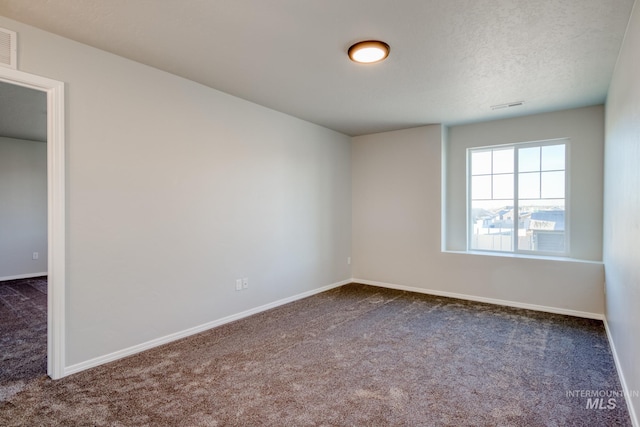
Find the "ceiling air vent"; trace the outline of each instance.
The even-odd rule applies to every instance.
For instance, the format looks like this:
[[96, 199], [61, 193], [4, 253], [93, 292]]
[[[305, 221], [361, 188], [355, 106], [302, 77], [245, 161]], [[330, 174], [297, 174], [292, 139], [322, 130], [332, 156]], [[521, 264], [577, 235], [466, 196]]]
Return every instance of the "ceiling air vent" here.
[[17, 69], [17, 36], [16, 32], [0, 28], [0, 66], [8, 67], [13, 69]]
[[524, 104], [524, 101], [515, 101], [517, 102], [512, 102], [503, 104], [493, 105], [490, 107], [492, 110], [496, 110], [501, 109], [515, 107], [520, 106]]

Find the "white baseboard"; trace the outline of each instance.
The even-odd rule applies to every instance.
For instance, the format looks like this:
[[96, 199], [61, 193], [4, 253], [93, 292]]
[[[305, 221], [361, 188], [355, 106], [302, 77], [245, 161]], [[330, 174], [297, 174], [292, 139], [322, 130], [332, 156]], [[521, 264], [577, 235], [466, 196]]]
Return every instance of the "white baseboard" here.
[[470, 295], [456, 293], [408, 286], [387, 283], [354, 278], [351, 280], [356, 283], [406, 291], [466, 300], [493, 304], [531, 310], [572, 316], [600, 320], [604, 320], [604, 314], [579, 311], [568, 309], [531, 304]]
[[13, 280], [30, 278], [46, 276], [48, 275], [48, 272], [42, 272], [40, 273], [32, 273], [17, 275], [0, 277], [0, 282], [5, 281]]
[[633, 427], [640, 427], [636, 413], [633, 403], [631, 399], [631, 394], [626, 382], [613, 339], [610, 330], [607, 320], [605, 315], [603, 320], [605, 328], [606, 333], [612, 353], [614, 360], [615, 365], [621, 384], [624, 394], [626, 403], [632, 423]]
[[286, 298], [251, 309], [181, 331], [158, 338], [127, 348], [102, 356], [97, 357], [89, 360], [65, 367], [63, 376], [69, 375], [126, 357], [162, 345], [208, 330], [273, 308], [292, 302], [348, 284], [353, 281], [349, 279]]
[[69, 375], [132, 355], [162, 345], [235, 321], [276, 307], [351, 283], [355, 283], [426, 294], [467, 300], [553, 313], [601, 320], [605, 317], [600, 314], [550, 307], [468, 295], [380, 282], [361, 279], [352, 278], [299, 294], [251, 309], [197, 326], [158, 338], [124, 349], [102, 356], [97, 357], [89, 360], [65, 367], [63, 376]]

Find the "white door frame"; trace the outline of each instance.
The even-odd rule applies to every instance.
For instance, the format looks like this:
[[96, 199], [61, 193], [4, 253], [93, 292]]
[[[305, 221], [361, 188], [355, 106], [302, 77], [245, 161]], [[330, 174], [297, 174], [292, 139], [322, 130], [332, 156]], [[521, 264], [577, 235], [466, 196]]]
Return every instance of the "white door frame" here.
[[48, 327], [47, 350], [47, 373], [53, 380], [65, 376], [65, 286], [66, 249], [65, 240], [66, 236], [65, 163], [65, 124], [64, 83], [24, 72], [0, 66], [0, 81], [42, 91], [47, 94], [47, 145], [48, 209]]

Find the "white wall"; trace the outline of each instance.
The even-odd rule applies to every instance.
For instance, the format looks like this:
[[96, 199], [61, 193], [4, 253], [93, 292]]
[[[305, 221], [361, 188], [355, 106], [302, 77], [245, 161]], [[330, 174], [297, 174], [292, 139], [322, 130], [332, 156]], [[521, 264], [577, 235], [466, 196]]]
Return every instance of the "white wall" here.
[[[66, 366], [75, 365], [266, 304], [348, 279], [351, 231], [350, 139], [346, 136], [137, 63], [0, 17], [0, 26], [19, 32], [19, 70], [66, 82], [67, 233]], [[249, 290], [235, 292], [235, 278], [249, 277]]]
[[440, 174], [440, 144], [441, 126], [436, 125], [356, 137], [352, 139], [353, 233], [353, 278], [408, 285], [428, 284], [426, 272], [436, 264], [440, 249], [440, 203], [439, 196]]
[[[636, 2], [610, 87], [606, 107], [604, 230], [604, 258], [606, 277], [606, 318], [621, 370], [628, 389], [637, 393], [640, 388], [640, 184], [640, 55], [640, 9]], [[632, 398], [635, 425], [639, 425], [640, 398], [636, 396]]]
[[465, 295], [479, 299], [501, 300], [513, 305], [532, 305], [561, 312], [601, 316], [604, 309], [602, 263], [566, 261], [452, 253], [441, 252], [441, 214], [442, 130], [440, 125], [412, 129], [355, 137], [352, 141], [353, 228], [353, 277], [364, 282], [378, 282], [437, 293]]
[[[0, 137], [0, 280], [13, 278], [17, 276], [30, 276], [47, 273], [47, 148], [46, 143]], [[35, 251], [39, 256], [37, 260], [32, 259]]]
[[604, 106], [589, 107], [501, 120], [450, 127], [446, 155], [447, 178], [446, 209], [446, 247], [450, 250], [466, 250], [466, 149], [475, 147], [563, 138], [570, 138], [569, 157], [569, 184], [570, 188], [568, 216], [570, 257], [578, 259], [597, 261], [602, 261], [602, 210], [603, 176]]

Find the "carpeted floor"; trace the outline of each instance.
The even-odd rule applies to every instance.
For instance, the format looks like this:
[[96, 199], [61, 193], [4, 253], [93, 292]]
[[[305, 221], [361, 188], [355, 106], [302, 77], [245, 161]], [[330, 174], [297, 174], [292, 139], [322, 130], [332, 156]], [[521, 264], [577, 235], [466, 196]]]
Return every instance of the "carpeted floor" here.
[[0, 402], [5, 400], [25, 387], [29, 382], [46, 375], [47, 333], [47, 276], [37, 278], [6, 281], [0, 282]]
[[[531, 426], [631, 426], [623, 396], [614, 396], [621, 391], [602, 322], [351, 284], [244, 319], [107, 365], [88, 370], [54, 382], [44, 377], [29, 380], [24, 390], [0, 402], [0, 426], [72, 426]], [[589, 394], [605, 393], [604, 402], [593, 409]]]

